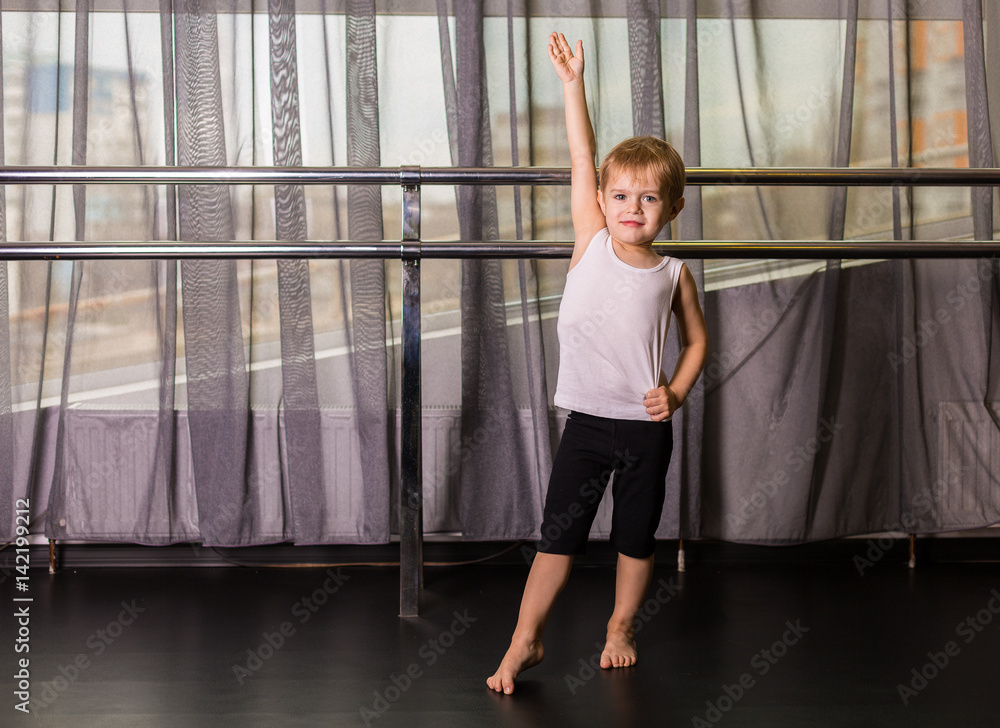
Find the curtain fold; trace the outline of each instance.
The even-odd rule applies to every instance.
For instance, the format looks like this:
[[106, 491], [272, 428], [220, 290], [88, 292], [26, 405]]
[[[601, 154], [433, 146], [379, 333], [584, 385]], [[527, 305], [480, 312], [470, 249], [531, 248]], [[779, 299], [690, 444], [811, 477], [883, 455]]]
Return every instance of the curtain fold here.
[[[200, 530], [205, 545], [232, 546], [254, 542], [258, 510], [258, 474], [253, 467], [249, 401], [249, 384], [243, 338], [237, 265], [234, 261], [190, 260], [181, 264], [188, 415]], [[213, 4], [203, 0], [179, 0], [175, 6], [175, 49], [178, 163], [182, 166], [223, 166], [227, 164], [217, 17]], [[221, 185], [180, 186], [178, 198], [179, 236], [181, 240], [224, 241], [236, 238], [229, 189]]]
[[[542, 320], [540, 274], [537, 260], [519, 260], [517, 264], [524, 352], [523, 363], [527, 377], [527, 403], [530, 410], [534, 467], [532, 478], [540, 498], [544, 499], [544, 490], [552, 462], [551, 444], [552, 434], [548, 405], [549, 398], [545, 366], [545, 341], [541, 324]], [[511, 166], [521, 166], [519, 129], [520, 119], [518, 107], [517, 67], [526, 61], [523, 54], [516, 54], [516, 36], [514, 12], [514, 0], [507, 0], [507, 15], [508, 72]], [[522, 189], [516, 186], [513, 190], [514, 197], [515, 240], [524, 240]], [[526, 32], [523, 41], [524, 47], [531, 47], [532, 35]], [[528, 138], [531, 131], [529, 114]], [[531, 515], [535, 516], [537, 511], [532, 510]], [[530, 71], [528, 81], [530, 87]]]
[[[72, 267], [63, 351], [63, 371], [55, 448], [54, 476], [48, 512], [47, 531], [65, 539], [67, 532], [75, 530], [68, 517], [67, 506], [65, 454], [66, 450], [66, 414], [70, 389], [70, 376], [73, 362], [72, 349], [81, 287], [85, 270], [83, 261], [73, 261]], [[74, 78], [89, 79], [90, 48], [89, 39], [90, 4], [87, 0], [77, 0], [74, 17]], [[74, 94], [72, 109], [72, 164], [87, 165], [88, 110], [89, 94]], [[73, 185], [74, 240], [81, 241], [86, 240], [86, 190], [84, 185]]]
[[[468, 539], [525, 538], [537, 530], [538, 494], [522, 447], [520, 418], [516, 407], [508, 338], [503, 266], [500, 260], [463, 260], [461, 289], [462, 365], [462, 409], [460, 430], [462, 443], [469, 443], [460, 471], [462, 533]], [[485, 60], [483, 1], [477, 0], [455, 6], [456, 49], [459, 60], [456, 70], [457, 136], [458, 165], [469, 167], [493, 166], [493, 155]], [[467, 240], [498, 240], [496, 189], [488, 186], [463, 186], [458, 189], [458, 207], [461, 238]], [[497, 463], [506, 463], [510, 466], [498, 470]]]
[[[657, 536], [686, 538], [699, 537], [701, 518], [702, 456], [701, 452], [704, 434], [705, 378], [700, 378], [689, 395], [679, 419], [680, 433], [675, 430], [674, 467], [668, 475], [669, 503], [677, 502], [677, 527], [658, 531]], [[687, 167], [701, 166], [700, 91], [698, 68], [699, 48], [697, 10], [697, 0], [687, 0], [684, 7], [685, 40], [684, 67], [684, 115], [683, 158]], [[680, 238], [684, 240], [700, 240], [704, 238], [702, 192], [700, 187], [690, 185], [685, 191], [685, 207], [679, 218]], [[699, 294], [700, 305], [705, 308], [704, 261], [693, 259], [685, 261], [695, 281]], [[675, 492], [673, 482], [675, 475], [679, 481]]]
[[[155, 330], [159, 369], [156, 384], [155, 424], [153, 428], [153, 456], [147, 479], [145, 498], [141, 502], [135, 527], [137, 537], [160, 543], [199, 539], [199, 529], [192, 512], [185, 512], [183, 488], [185, 483], [177, 477], [177, 430], [176, 396], [178, 308], [178, 264], [175, 259], [151, 262], [151, 283], [155, 293], [151, 307]], [[177, 145], [174, 131], [176, 76], [172, 53], [173, 45], [172, 0], [160, 0], [160, 29], [161, 95], [163, 102], [163, 138], [164, 162], [168, 167], [177, 163]], [[155, 200], [151, 239], [178, 240], [176, 187], [168, 184], [162, 197], [164, 210], [161, 214], [160, 196], [155, 187], [145, 201]], [[134, 66], [129, 62], [135, 126], [139, 127]], [[144, 145], [137, 145], [140, 163], [145, 162]], [[136, 47], [127, 34], [129, 48]]]
[[[963, 0], [963, 29], [965, 72], [965, 87], [969, 149], [969, 163], [971, 167], [990, 168], [995, 167], [991, 135], [990, 116], [987, 90], [982, 7], [982, 0]], [[993, 236], [993, 189], [989, 187], [974, 187], [972, 193], [974, 236], [976, 240], [990, 240]]]
[[[848, 167], [850, 162], [851, 138], [853, 123], [855, 72], [857, 53], [858, 0], [846, 0], [846, 29], [844, 45], [843, 70], [841, 87], [837, 138], [833, 158], [833, 167]], [[846, 221], [848, 187], [837, 187], [832, 190], [833, 198], [830, 211], [829, 240], [843, 240]], [[894, 105], [890, 102], [891, 119], [895, 119]], [[892, 133], [895, 134], [895, 126], [891, 124]]]
[[[292, 511], [292, 530], [296, 543], [321, 543], [325, 538], [326, 500], [324, 495], [322, 424], [319, 409], [309, 268], [307, 261], [280, 260], [276, 262], [280, 325], [282, 392], [287, 457], [288, 489]], [[274, 165], [287, 167], [302, 166], [300, 111], [294, 0], [268, 0], [269, 21], [271, 105]], [[302, 186], [282, 185], [275, 188], [275, 216], [276, 240], [307, 240], [305, 195]]]
[[[350, 262], [352, 362], [357, 427], [360, 443], [364, 514], [360, 536], [363, 541], [383, 542], [389, 539], [390, 485], [389, 433], [395, 422], [389, 418], [388, 367], [386, 344], [386, 288], [385, 265], [379, 260]], [[348, 0], [346, 23], [347, 111], [347, 159], [349, 166], [380, 166], [375, 4], [373, 0]], [[381, 194], [376, 186], [353, 186], [348, 189], [348, 238], [359, 241], [383, 239]]]

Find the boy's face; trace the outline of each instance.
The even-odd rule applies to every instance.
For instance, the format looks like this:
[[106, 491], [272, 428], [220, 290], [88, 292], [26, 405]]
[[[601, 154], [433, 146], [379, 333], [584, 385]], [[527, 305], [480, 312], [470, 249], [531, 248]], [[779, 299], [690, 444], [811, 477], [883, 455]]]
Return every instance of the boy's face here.
[[636, 245], [653, 241], [666, 223], [674, 219], [684, 206], [684, 198], [671, 202], [666, 197], [666, 192], [650, 172], [646, 171], [635, 174], [625, 172], [610, 180], [607, 189], [598, 191], [598, 201], [605, 216], [611, 236], [620, 243]]

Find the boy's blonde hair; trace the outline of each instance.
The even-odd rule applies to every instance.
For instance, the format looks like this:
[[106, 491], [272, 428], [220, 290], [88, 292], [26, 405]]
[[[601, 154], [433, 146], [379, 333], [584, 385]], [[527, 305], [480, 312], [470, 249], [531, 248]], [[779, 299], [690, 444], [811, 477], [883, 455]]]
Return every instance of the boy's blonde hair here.
[[667, 141], [651, 136], [640, 136], [626, 139], [615, 146], [605, 157], [600, 168], [599, 182], [602, 190], [614, 179], [623, 174], [638, 175], [649, 171], [658, 183], [661, 190], [665, 190], [668, 204], [672, 204], [682, 197], [685, 187], [686, 173], [684, 163], [677, 151]]

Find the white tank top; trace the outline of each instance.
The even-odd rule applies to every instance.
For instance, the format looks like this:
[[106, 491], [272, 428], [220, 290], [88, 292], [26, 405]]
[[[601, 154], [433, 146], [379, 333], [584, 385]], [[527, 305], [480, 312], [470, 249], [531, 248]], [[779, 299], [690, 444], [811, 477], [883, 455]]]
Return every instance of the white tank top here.
[[653, 269], [636, 268], [620, 260], [613, 249], [609, 232], [606, 227], [596, 235], [577, 264], [568, 273], [559, 311], [557, 331], [560, 345], [559, 368], [554, 403], [560, 407], [602, 417], [633, 420], [649, 420], [643, 402], [646, 391], [668, 382], [669, 374], [663, 367], [664, 352], [675, 293], [684, 263], [676, 258], [666, 257]]

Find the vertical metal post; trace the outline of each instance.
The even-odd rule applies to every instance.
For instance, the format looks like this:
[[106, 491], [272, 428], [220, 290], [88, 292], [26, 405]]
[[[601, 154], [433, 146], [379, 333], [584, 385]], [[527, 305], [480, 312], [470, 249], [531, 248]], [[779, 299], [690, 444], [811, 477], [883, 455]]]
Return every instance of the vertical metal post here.
[[401, 479], [399, 513], [400, 535], [400, 617], [418, 616], [423, 579], [422, 536], [422, 447], [420, 369], [420, 173], [417, 167], [404, 167], [401, 171], [402, 198], [402, 346]]

